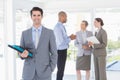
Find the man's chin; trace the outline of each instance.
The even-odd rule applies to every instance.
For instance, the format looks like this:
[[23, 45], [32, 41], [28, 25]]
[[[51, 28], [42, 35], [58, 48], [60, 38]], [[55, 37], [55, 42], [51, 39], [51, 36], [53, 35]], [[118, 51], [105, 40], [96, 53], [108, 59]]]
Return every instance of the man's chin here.
[[34, 24], [39, 25], [41, 23], [39, 22], [34, 22]]
[[66, 20], [63, 22], [66, 23], [68, 21]]
[[63, 22], [66, 23], [66, 21]]

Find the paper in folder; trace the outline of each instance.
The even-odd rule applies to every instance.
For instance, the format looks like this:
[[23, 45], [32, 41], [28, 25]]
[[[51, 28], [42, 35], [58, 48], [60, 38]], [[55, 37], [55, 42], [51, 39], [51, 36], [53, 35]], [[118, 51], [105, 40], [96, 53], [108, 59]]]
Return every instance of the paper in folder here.
[[[9, 45], [7, 46], [21, 53], [23, 53], [23, 52], [25, 49], [17, 45]], [[32, 58], [33, 56], [33, 54], [31, 52], [27, 51], [29, 52], [28, 55], [28, 56]]]
[[100, 43], [96, 37], [94, 36], [90, 36], [92, 37], [88, 37], [87, 39], [88, 43], [89, 41], [95, 43], [96, 44], [100, 44]]

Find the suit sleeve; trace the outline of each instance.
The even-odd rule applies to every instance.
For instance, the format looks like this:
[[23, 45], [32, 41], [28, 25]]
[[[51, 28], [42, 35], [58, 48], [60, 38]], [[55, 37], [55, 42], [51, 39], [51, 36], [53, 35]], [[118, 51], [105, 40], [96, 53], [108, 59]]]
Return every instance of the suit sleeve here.
[[[24, 42], [23, 33], [25, 32], [22, 32], [20, 43], [20, 46], [24, 48]], [[19, 54], [18, 56], [23, 60], [25, 58], [22, 58]]]
[[74, 44], [77, 48], [79, 45], [79, 43], [77, 39], [75, 39]]
[[57, 50], [55, 38], [53, 31], [51, 31], [50, 40], [49, 44], [50, 54], [51, 52], [50, 57], [50, 66], [52, 71], [54, 71], [55, 68], [57, 63]]
[[77, 39], [79, 38], [78, 33], [76, 33], [76, 38], [74, 42], [74, 45], [77, 47], [82, 48], [82, 43], [79, 43], [81, 42]]
[[106, 48], [107, 44], [107, 33], [104, 31], [101, 36], [102, 40], [100, 44], [94, 44], [94, 48], [97, 49]]
[[[93, 34], [90, 30], [90, 36], [93, 36]], [[94, 47], [95, 46], [90, 46], [90, 49], [93, 49]]]
[[20, 46], [24, 48], [24, 42], [23, 31], [22, 33], [20, 42]]

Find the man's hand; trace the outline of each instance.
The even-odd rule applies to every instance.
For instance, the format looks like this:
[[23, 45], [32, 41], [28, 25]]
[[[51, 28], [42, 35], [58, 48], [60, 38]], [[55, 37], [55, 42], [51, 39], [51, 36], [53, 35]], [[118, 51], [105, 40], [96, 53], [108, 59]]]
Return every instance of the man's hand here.
[[27, 58], [28, 56], [28, 51], [26, 50], [25, 49], [23, 53], [19, 53], [19, 55], [23, 58]]
[[76, 35], [72, 34], [70, 36], [71, 41], [72, 40], [76, 39]]

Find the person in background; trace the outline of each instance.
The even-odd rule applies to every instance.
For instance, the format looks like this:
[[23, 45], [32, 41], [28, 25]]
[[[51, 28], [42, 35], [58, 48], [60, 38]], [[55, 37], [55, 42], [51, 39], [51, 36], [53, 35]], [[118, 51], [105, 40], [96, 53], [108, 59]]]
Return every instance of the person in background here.
[[[55, 38], [54, 33], [53, 31], [44, 27], [41, 23], [43, 16], [43, 10], [41, 8], [37, 7], [33, 7], [31, 11], [30, 11], [32, 22], [33, 20], [33, 24], [31, 28], [24, 31], [22, 33], [21, 39], [20, 46], [26, 49], [28, 49], [23, 52], [24, 53], [19, 53], [19, 56], [23, 59], [25, 60], [23, 70], [22, 80], [51, 80], [51, 75], [55, 68], [57, 61], [57, 50]], [[28, 57], [28, 51], [30, 51], [33, 55], [33, 57], [32, 58]]]
[[95, 80], [107, 80], [106, 75], [106, 57], [107, 51], [106, 53], [107, 39], [107, 33], [106, 32], [102, 27], [104, 24], [103, 20], [100, 18], [95, 18], [94, 25], [95, 25], [95, 29], [96, 27], [97, 29], [95, 33], [96, 38], [99, 40], [100, 44], [95, 44], [91, 42], [87, 43], [93, 48], [94, 61], [95, 69]]
[[60, 11], [58, 14], [59, 21], [58, 22], [55, 26], [54, 29], [54, 33], [56, 38], [57, 50], [58, 54], [57, 67], [58, 71], [57, 72], [57, 76], [56, 80], [63, 80], [64, 72], [65, 65], [66, 61], [67, 53], [67, 49], [69, 45], [69, 43], [70, 41], [75, 39], [76, 37], [76, 36], [72, 34], [69, 36], [67, 36], [67, 33], [64, 25], [62, 24], [66, 23], [67, 19], [67, 15], [64, 11]]
[[86, 79], [84, 80], [90, 80], [90, 74], [91, 60], [91, 56], [92, 50], [89, 46], [88, 44], [87, 37], [93, 36], [92, 32], [87, 30], [86, 29], [88, 25], [88, 22], [84, 20], [83, 20], [80, 27], [81, 27], [81, 30], [76, 33], [76, 36], [75, 45], [78, 49], [77, 57], [76, 66], [77, 80], [82, 80], [81, 77], [82, 79], [81, 74], [81, 70], [85, 70], [86, 72]]

